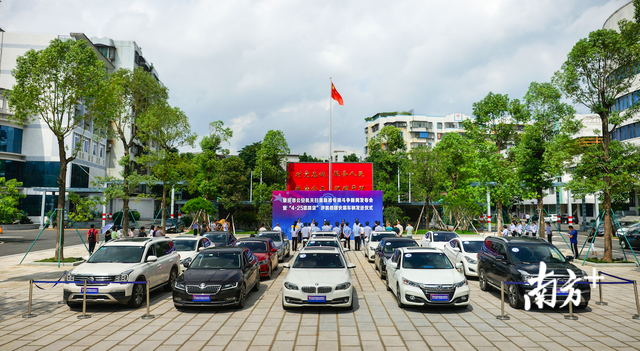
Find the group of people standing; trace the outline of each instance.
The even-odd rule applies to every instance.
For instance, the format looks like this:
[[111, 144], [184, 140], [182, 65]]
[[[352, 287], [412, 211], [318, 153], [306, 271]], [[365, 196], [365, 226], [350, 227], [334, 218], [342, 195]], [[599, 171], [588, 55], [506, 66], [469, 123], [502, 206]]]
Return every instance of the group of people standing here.
[[[352, 226], [343, 219], [341, 222], [335, 222], [332, 226], [330, 221], [325, 220], [320, 228], [319, 223], [312, 219], [312, 222], [302, 222], [300, 218], [290, 226], [290, 232], [293, 250], [297, 250], [298, 244], [303, 245], [304, 241], [309, 239], [315, 232], [322, 231], [328, 232], [332, 230], [343, 242], [344, 248], [351, 250], [351, 240], [353, 235], [354, 247], [356, 251], [361, 251], [361, 244], [364, 243], [373, 231], [395, 231], [400, 237], [405, 229], [398, 221], [396, 226], [392, 227], [387, 220], [387, 227], [383, 228], [380, 221], [375, 221], [373, 229], [367, 220], [363, 225], [357, 218]], [[410, 237], [414, 228], [407, 223], [407, 233]], [[273, 229], [282, 231], [278, 222]]]
[[[149, 232], [147, 234], [146, 228], [142, 225], [136, 234], [136, 226], [131, 226], [126, 236], [131, 237], [161, 237], [166, 235], [161, 229], [160, 226], [151, 225]], [[99, 237], [99, 233], [94, 224], [91, 224], [90, 228], [87, 233], [87, 239], [90, 255], [94, 252], [96, 245], [100, 241]], [[104, 243], [119, 238], [125, 237], [121, 226], [113, 226], [104, 233]]]
[[193, 230], [193, 234], [198, 236], [198, 233], [203, 234], [207, 232], [212, 230], [217, 231], [229, 231], [229, 222], [223, 219], [219, 221], [215, 219], [209, 224], [204, 220], [200, 225], [196, 220], [190, 225]]

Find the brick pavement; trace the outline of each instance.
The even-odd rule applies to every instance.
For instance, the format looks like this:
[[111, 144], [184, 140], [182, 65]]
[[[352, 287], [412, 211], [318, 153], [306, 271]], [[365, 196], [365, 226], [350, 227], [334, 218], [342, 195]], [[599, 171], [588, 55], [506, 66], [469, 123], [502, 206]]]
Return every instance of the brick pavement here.
[[[65, 269], [52, 267], [16, 266], [22, 256], [0, 258], [0, 289], [0, 350], [317, 350], [496, 350], [621, 350], [640, 349], [640, 321], [630, 319], [636, 311], [632, 285], [604, 285], [604, 293], [608, 306], [595, 306], [596, 292], [587, 310], [578, 312], [579, 321], [564, 320], [567, 310], [517, 311], [506, 305], [506, 311], [512, 319], [508, 321], [498, 321], [495, 317], [500, 311], [500, 297], [498, 292], [483, 292], [479, 290], [477, 280], [470, 280], [472, 292], [471, 305], [468, 309], [437, 308], [399, 309], [377, 274], [361, 253], [349, 252], [347, 257], [358, 266], [353, 271], [357, 300], [354, 311], [312, 308], [284, 312], [281, 306], [280, 291], [284, 276], [281, 268], [271, 281], [263, 281], [260, 291], [251, 293], [243, 310], [228, 308], [196, 309], [179, 312], [173, 306], [170, 293], [156, 291], [151, 294], [151, 313], [157, 317], [151, 320], [141, 320], [145, 308], [134, 310], [124, 307], [111, 305], [89, 306], [90, 319], [77, 320], [79, 312], [59, 303], [63, 290], [59, 287], [43, 291], [34, 289], [33, 312], [39, 315], [31, 319], [20, 318], [27, 311], [28, 279], [57, 279]], [[640, 268], [605, 268], [605, 272], [640, 281]], [[83, 256], [80, 246], [65, 249], [68, 256]], [[40, 259], [51, 254], [50, 250], [30, 254], [28, 260]]]

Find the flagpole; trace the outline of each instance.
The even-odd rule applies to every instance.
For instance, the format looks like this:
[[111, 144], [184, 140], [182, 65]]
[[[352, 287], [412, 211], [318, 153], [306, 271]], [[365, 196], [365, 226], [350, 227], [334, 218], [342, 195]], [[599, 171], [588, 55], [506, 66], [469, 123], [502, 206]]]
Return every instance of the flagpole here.
[[331, 88], [330, 89], [330, 100], [329, 98], [330, 106], [330, 126], [329, 135], [330, 139], [329, 146], [330, 151], [329, 154], [329, 191], [332, 191], [332, 185], [331, 181], [332, 177], [332, 88], [333, 86], [332, 81], [332, 77], [330, 77]]

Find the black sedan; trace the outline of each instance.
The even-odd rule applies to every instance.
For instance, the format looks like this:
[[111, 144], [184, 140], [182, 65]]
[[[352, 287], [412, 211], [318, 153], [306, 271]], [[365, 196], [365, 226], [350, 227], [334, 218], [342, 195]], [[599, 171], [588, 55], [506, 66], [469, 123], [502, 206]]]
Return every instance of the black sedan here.
[[238, 239], [231, 233], [226, 231], [210, 231], [203, 234], [202, 235], [210, 240], [215, 247], [234, 246]]
[[630, 246], [636, 250], [640, 249], [640, 228], [635, 228], [637, 229], [630, 230], [625, 233], [625, 235], [619, 235], [618, 238], [622, 249], [628, 249]]
[[375, 269], [379, 270], [382, 279], [386, 279], [386, 263], [389, 258], [393, 255], [397, 248], [404, 247], [416, 247], [418, 246], [417, 242], [413, 239], [409, 238], [393, 237], [384, 237], [380, 242], [374, 254], [374, 263]]
[[185, 228], [185, 224], [182, 220], [174, 219], [166, 219], [165, 226], [165, 233], [178, 233], [182, 232]]
[[260, 276], [258, 260], [247, 247], [223, 247], [207, 249], [199, 253], [193, 261], [188, 265], [188, 269], [177, 278], [173, 291], [173, 301], [176, 308], [195, 306], [221, 306], [234, 305], [240, 308], [244, 307], [247, 294], [250, 290], [258, 291], [260, 286]]

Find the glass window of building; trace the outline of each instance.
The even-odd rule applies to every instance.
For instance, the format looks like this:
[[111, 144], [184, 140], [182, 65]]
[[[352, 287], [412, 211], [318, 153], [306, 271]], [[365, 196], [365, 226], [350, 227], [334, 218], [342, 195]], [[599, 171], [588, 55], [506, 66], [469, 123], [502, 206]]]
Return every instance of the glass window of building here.
[[457, 123], [455, 122], [445, 122], [445, 128], [455, 128], [457, 127]]
[[76, 133], [74, 133], [74, 137], [73, 141], [74, 145], [75, 148], [80, 150], [81, 148], [81, 138], [80, 134]]
[[437, 129], [443, 129], [443, 123], [441, 122], [437, 122]]
[[104, 158], [104, 152], [105, 146], [102, 144], [100, 144], [99, 151], [99, 156], [100, 158]]
[[89, 188], [89, 167], [81, 166], [76, 164], [72, 164], [71, 172], [72, 170], [71, 179], [71, 188]]
[[90, 152], [89, 147], [90, 149], [90, 140], [88, 138], [84, 138], [83, 141], [83, 150], [85, 153], [89, 153]]
[[22, 129], [15, 128], [7, 126], [0, 126], [0, 151], [5, 152], [16, 153], [21, 154], [22, 139], [23, 133]]
[[93, 144], [93, 148], [92, 153], [94, 156], [98, 154], [98, 143], [94, 141]]

